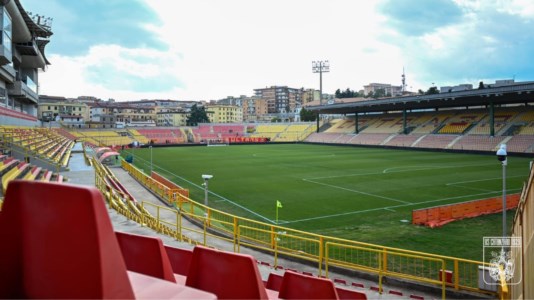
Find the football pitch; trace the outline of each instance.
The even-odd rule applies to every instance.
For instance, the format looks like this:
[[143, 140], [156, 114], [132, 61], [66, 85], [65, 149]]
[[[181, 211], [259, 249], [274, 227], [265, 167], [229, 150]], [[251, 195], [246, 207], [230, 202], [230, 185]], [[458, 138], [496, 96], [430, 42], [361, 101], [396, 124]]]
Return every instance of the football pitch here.
[[[493, 197], [502, 195], [502, 167], [495, 155], [483, 155], [322, 145], [298, 144], [280, 145], [251, 145], [208, 147], [158, 147], [130, 150], [134, 157], [134, 165], [149, 173], [151, 158], [153, 170], [182, 186], [189, 189], [192, 199], [202, 203], [204, 199], [202, 173], [215, 176], [209, 182], [209, 205], [214, 208], [251, 219], [321, 234], [396, 247], [480, 260], [483, 236], [501, 236], [501, 213], [457, 222], [433, 229], [411, 225], [411, 213], [413, 209]], [[530, 158], [509, 157], [507, 171], [507, 193], [518, 193], [527, 178]], [[276, 221], [276, 201], [280, 201], [283, 206]], [[513, 212], [508, 212], [508, 221], [512, 220]]]

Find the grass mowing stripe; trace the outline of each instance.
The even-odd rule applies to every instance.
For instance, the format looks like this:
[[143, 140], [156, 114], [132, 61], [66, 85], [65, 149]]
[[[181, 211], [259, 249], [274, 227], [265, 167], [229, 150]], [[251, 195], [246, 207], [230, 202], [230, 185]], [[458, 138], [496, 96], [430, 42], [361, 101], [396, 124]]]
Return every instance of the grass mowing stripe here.
[[329, 184], [310, 180], [302, 179], [305, 181], [312, 183], [330, 187], [347, 191], [360, 194], [369, 196], [383, 199], [406, 204], [410, 204], [411, 202], [404, 201], [388, 197], [378, 195], [352, 189], [346, 188], [339, 186]]
[[[260, 218], [273, 224], [275, 224], [275, 222], [274, 221], [259, 214], [247, 208], [228, 199], [220, 195], [208, 190], [208, 193], [215, 196], [236, 206], [250, 213], [255, 215]], [[157, 168], [184, 181], [202, 190], [205, 188], [192, 182], [161, 167], [156, 164], [153, 164], [153, 168]], [[149, 162], [144, 159], [139, 157], [137, 158], [143, 160], [146, 162]]]

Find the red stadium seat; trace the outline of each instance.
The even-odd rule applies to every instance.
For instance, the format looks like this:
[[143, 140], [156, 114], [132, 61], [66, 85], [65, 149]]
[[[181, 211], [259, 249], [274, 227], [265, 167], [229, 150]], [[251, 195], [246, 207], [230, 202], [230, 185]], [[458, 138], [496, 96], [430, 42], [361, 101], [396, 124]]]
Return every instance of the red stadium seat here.
[[0, 298], [39, 298], [43, 299], [76, 298], [164, 298], [174, 297], [214, 299], [214, 295], [133, 272], [127, 272], [125, 263], [105, 205], [101, 193], [94, 187], [77, 186], [65, 184], [15, 180], [8, 187], [0, 218]]
[[193, 251], [189, 272], [186, 281], [186, 285], [198, 289], [213, 293], [220, 299], [267, 299], [267, 293], [264, 286], [257, 266], [252, 256], [216, 250], [200, 246], [196, 246]]
[[283, 276], [275, 273], [270, 273], [267, 281], [266, 288], [271, 290], [278, 291], [279, 291], [283, 280]]
[[128, 270], [169, 281], [175, 283], [176, 281], [174, 277], [172, 267], [162, 242], [160, 238], [125, 233], [121, 232], [116, 232], [117, 239], [125, 262]]
[[290, 271], [285, 271], [279, 293], [279, 297], [283, 299], [339, 299], [334, 285], [331, 280], [308, 276]]
[[176, 248], [168, 246], [165, 246], [165, 249], [169, 258], [172, 268], [172, 269], [175, 274], [175, 278], [177, 282], [185, 284], [186, 277], [189, 271], [192, 254], [193, 252], [190, 250], [180, 248]]
[[347, 289], [338, 287], [336, 289], [339, 299], [359, 299], [366, 300], [367, 298], [366, 294], [365, 293]]

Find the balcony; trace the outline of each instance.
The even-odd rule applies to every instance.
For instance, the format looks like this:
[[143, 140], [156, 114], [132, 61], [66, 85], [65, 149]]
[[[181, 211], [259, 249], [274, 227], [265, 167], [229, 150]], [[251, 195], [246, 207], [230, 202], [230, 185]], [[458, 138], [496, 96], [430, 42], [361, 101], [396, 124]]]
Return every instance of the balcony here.
[[21, 80], [17, 80], [13, 83], [7, 85], [8, 90], [8, 94], [12, 97], [20, 99], [25, 99], [29, 101], [33, 102], [37, 104], [38, 102], [37, 86], [28, 76], [25, 80], [26, 82]]
[[32, 41], [24, 43], [16, 43], [16, 47], [21, 56], [21, 67], [26, 68], [45, 68], [46, 62], [35, 40]]

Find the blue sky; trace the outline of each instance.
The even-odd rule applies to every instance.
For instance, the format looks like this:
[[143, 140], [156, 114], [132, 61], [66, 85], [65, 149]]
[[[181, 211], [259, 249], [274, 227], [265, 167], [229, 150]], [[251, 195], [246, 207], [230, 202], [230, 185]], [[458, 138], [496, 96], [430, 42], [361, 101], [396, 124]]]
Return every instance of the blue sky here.
[[390, 0], [364, 1], [342, 0], [256, 0], [20, 0], [26, 10], [53, 18], [53, 36], [46, 53], [52, 64], [40, 76], [40, 94], [72, 97], [88, 95], [119, 100], [154, 99], [202, 100], [219, 99], [229, 96], [252, 95], [253, 89], [274, 85], [287, 85], [291, 87], [319, 88], [319, 77], [311, 72], [311, 61], [316, 60], [330, 60], [331, 72], [323, 75], [323, 91], [333, 93], [337, 88], [359, 90], [372, 81], [399, 85], [403, 66], [406, 71], [408, 89], [426, 89], [434, 83], [439, 86], [469, 83], [476, 85], [482, 80], [489, 83], [497, 79], [534, 80], [534, 72], [529, 59], [534, 47], [534, 3], [529, 0]]

